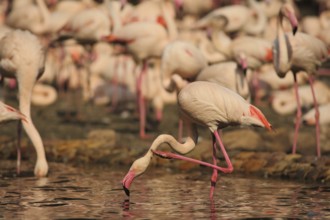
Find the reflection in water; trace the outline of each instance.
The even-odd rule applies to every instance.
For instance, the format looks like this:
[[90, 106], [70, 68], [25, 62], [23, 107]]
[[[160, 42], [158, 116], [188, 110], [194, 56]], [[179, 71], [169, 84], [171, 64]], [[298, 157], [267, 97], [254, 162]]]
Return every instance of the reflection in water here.
[[200, 173], [190, 174], [194, 179], [189, 179], [186, 173], [175, 174], [151, 172], [136, 180], [129, 200], [121, 189], [121, 180], [125, 172], [99, 168], [69, 168], [65, 167], [54, 171], [48, 178], [37, 179], [32, 176], [27, 176], [18, 178], [0, 177], [0, 219], [102, 219], [106, 218], [113, 219], [127, 218], [142, 219], [213, 219], [254, 218], [294, 218], [298, 219], [305, 218], [314, 218], [321, 219], [330, 218], [330, 187], [325, 185], [309, 185], [290, 182], [240, 178], [232, 175], [223, 177], [219, 180], [213, 200], [209, 200], [209, 189], [205, 183], [209, 181], [209, 176]]

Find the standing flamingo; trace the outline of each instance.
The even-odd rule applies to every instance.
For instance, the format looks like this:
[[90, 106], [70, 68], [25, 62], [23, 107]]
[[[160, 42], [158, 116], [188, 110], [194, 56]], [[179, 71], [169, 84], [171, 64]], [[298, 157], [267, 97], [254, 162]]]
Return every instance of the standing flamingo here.
[[[185, 160], [213, 168], [213, 174], [211, 180], [210, 198], [213, 198], [213, 194], [217, 178], [218, 171], [229, 173], [233, 172], [233, 167], [229, 157], [227, 154], [221, 139], [218, 133], [218, 129], [222, 129], [231, 125], [250, 125], [260, 127], [264, 127], [270, 130], [272, 129], [270, 124], [260, 110], [247, 102], [240, 96], [236, 93], [215, 83], [201, 81], [197, 81], [189, 84], [182, 88], [178, 95], [178, 105], [184, 116], [185, 123], [189, 126], [189, 134], [184, 144], [179, 143], [173, 136], [165, 134], [159, 135], [153, 142], [147, 153], [143, 157], [136, 160], [132, 165], [129, 171], [122, 181], [123, 187], [129, 197], [129, 189], [134, 178], [144, 173], [148, 166], [154, 154], [166, 158], [172, 158]], [[161, 144], [166, 143], [173, 149], [181, 154], [186, 154], [193, 150], [196, 145], [198, 136], [197, 129], [198, 124], [208, 127], [212, 133], [213, 141], [213, 164], [208, 163], [171, 153], [156, 151]], [[225, 158], [228, 167], [225, 168], [217, 166], [216, 153], [216, 141], [217, 141]]]
[[120, 43], [125, 45], [127, 50], [133, 57], [137, 64], [142, 64], [142, 68], [137, 80], [137, 92], [139, 109], [140, 121], [140, 137], [143, 138], [149, 137], [145, 133], [145, 120], [146, 116], [144, 99], [142, 95], [142, 80], [143, 76], [146, 72], [147, 68], [147, 60], [154, 57], [161, 57], [162, 54], [165, 47], [169, 41], [174, 39], [177, 35], [176, 26], [174, 21], [171, 16], [167, 11], [167, 5], [160, 2], [163, 13], [163, 19], [158, 19], [156, 24], [155, 22], [140, 21], [129, 23], [118, 29], [114, 33], [104, 37], [104, 40], [111, 42], [115, 42]]
[[[292, 5], [288, 4], [284, 4], [281, 8], [278, 16], [277, 35], [273, 45], [273, 60], [275, 69], [279, 77], [284, 77], [291, 69], [294, 76], [294, 85], [298, 109], [296, 115], [295, 129], [292, 153], [296, 154], [297, 141], [298, 133], [302, 114], [296, 74], [302, 70], [307, 72], [313, 96], [314, 104], [316, 109], [315, 113], [316, 123], [316, 146], [317, 156], [320, 157], [321, 155], [319, 135], [319, 114], [317, 106], [317, 102], [313, 86], [314, 76], [324, 60], [326, 59], [328, 55], [327, 48], [324, 42], [312, 36], [300, 32], [296, 34], [297, 28], [297, 19]], [[293, 34], [285, 33], [282, 26], [282, 22], [284, 17], [288, 18], [293, 28]]]
[[18, 88], [19, 108], [29, 122], [23, 121], [23, 126], [34, 146], [37, 154], [37, 160], [34, 171], [34, 174], [39, 177], [46, 176], [48, 171], [48, 165], [42, 140], [32, 121], [30, 112], [31, 100], [31, 95], [33, 87], [37, 79], [43, 74], [44, 70], [45, 55], [42, 47], [37, 37], [28, 31], [14, 30], [3, 37], [0, 41], [0, 72], [3, 77], [15, 78], [18, 82]]

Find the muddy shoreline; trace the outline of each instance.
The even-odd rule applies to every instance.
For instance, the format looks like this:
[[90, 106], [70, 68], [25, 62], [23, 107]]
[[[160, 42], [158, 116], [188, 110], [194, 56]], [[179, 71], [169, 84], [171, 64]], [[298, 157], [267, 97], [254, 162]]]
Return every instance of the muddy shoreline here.
[[[47, 157], [50, 162], [67, 163], [77, 166], [88, 166], [99, 165], [128, 170], [132, 162], [146, 152], [155, 137], [163, 132], [177, 137], [178, 120], [177, 107], [173, 105], [166, 106], [164, 110], [164, 120], [158, 124], [154, 121], [152, 110], [148, 115], [148, 128], [149, 139], [141, 140], [138, 135], [138, 128], [139, 124], [136, 110], [135, 103], [121, 103], [115, 111], [111, 111], [111, 106], [96, 106], [91, 103], [85, 103], [79, 100], [79, 93], [69, 92], [65, 97], [61, 98], [54, 104], [46, 107], [32, 106], [32, 118], [44, 141]], [[263, 102], [260, 107], [275, 129], [274, 133], [255, 128], [227, 128], [223, 130], [224, 143], [233, 162], [235, 174], [254, 175], [260, 177], [290, 179], [300, 181], [319, 182], [330, 183], [330, 145], [322, 141], [323, 155], [321, 159], [316, 159], [315, 148], [314, 128], [302, 126], [299, 137], [297, 155], [290, 155], [293, 132], [293, 115], [283, 117], [275, 114], [270, 108], [267, 103]], [[0, 160], [10, 160], [15, 161], [16, 155], [16, 129], [17, 122], [11, 122], [1, 126], [0, 145]], [[208, 129], [200, 127], [199, 132], [200, 137], [198, 145], [188, 156], [206, 161], [211, 161], [211, 137]], [[166, 160], [154, 157], [151, 167], [158, 167], [164, 169], [169, 169], [175, 172], [204, 169], [199, 166], [182, 161]], [[25, 134], [23, 134], [22, 145], [23, 163], [27, 163], [33, 166], [35, 155], [33, 147]], [[18, 107], [14, 90], [7, 94], [6, 102], [13, 106]], [[170, 150], [165, 144], [161, 150]], [[222, 155], [218, 155], [221, 161], [223, 161]], [[9, 170], [14, 172], [15, 166]]]

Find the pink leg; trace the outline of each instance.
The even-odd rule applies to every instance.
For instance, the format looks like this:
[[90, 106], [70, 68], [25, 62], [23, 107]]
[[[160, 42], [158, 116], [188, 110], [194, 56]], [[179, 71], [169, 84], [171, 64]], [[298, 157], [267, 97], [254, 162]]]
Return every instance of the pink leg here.
[[[215, 169], [213, 169], [213, 171], [211, 179], [211, 184], [210, 195], [210, 199], [213, 199], [214, 190], [216, 185], [218, 175], [218, 171]], [[217, 166], [216, 151], [216, 141], [214, 135], [212, 135], [213, 143], [213, 154], [212, 158], [213, 160], [213, 165]]]
[[260, 97], [259, 93], [260, 87], [258, 76], [258, 72], [256, 71], [253, 72], [252, 84], [254, 92], [254, 101], [255, 105], [259, 105], [260, 103], [261, 98]]
[[317, 100], [315, 94], [314, 86], [313, 85], [314, 81], [313, 76], [310, 75], [309, 77], [309, 81], [311, 88], [313, 99], [315, 111], [315, 120], [316, 138], [316, 147], [317, 157], [321, 157], [320, 140], [320, 135], [319, 118], [319, 110]]
[[297, 104], [297, 110], [296, 117], [295, 128], [294, 139], [293, 143], [292, 154], [295, 154], [296, 152], [297, 142], [298, 136], [298, 132], [300, 127], [301, 115], [302, 117], [301, 106], [300, 99], [298, 89], [298, 85], [296, 75], [294, 72], [294, 87], [295, 93]]
[[16, 172], [19, 176], [21, 169], [21, 144], [22, 128], [22, 122], [20, 121], [18, 121], [17, 132], [17, 163]]
[[111, 101], [111, 110], [114, 111], [116, 109], [118, 101], [118, 73], [119, 61], [118, 59], [120, 58], [117, 58], [115, 65], [115, 69], [113, 78], [111, 83], [113, 87], [113, 91]]
[[137, 86], [138, 104], [139, 110], [140, 128], [140, 138], [144, 139], [148, 137], [145, 132], [146, 114], [145, 102], [144, 98], [142, 94], [142, 80], [144, 75], [145, 75], [147, 67], [147, 65], [146, 61], [144, 61], [141, 73], [139, 75], [137, 82]]
[[321, 68], [317, 71], [317, 75], [320, 76], [330, 76], [330, 69], [325, 68]]
[[225, 168], [212, 164], [198, 160], [190, 158], [184, 156], [169, 152], [165, 152], [152, 150], [153, 153], [163, 158], [170, 159], [176, 159], [188, 161], [194, 163], [195, 163], [215, 169], [224, 173], [230, 173], [233, 171], [233, 167], [228, 155], [226, 152], [226, 151], [219, 135], [215, 130], [213, 134], [214, 134], [217, 140], [221, 150], [224, 155], [226, 162], [228, 166], [229, 167]]
[[163, 110], [161, 109], [157, 109], [155, 110], [156, 112], [156, 119], [159, 123], [162, 119], [163, 117]]

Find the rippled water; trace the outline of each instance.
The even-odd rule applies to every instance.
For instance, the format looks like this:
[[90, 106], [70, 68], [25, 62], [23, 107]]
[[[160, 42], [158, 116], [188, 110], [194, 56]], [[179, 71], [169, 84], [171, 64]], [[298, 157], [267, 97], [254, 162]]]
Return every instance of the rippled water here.
[[110, 168], [75, 168], [68, 166], [61, 165], [50, 174], [48, 178], [38, 179], [31, 176], [15, 178], [7, 175], [0, 178], [0, 219], [119, 219], [123, 218], [142, 219], [217, 219], [250, 218], [293, 218], [297, 219], [310, 218], [321, 219], [330, 218], [330, 186], [301, 184], [292, 182], [260, 179], [251, 179], [236, 177], [232, 175], [224, 175], [219, 179], [213, 202], [209, 200], [210, 173], [207, 168], [200, 173], [190, 173], [182, 172], [175, 174], [159, 169], [150, 170], [133, 183], [130, 200], [128, 200], [121, 188], [120, 182], [127, 170], [120, 171]]

